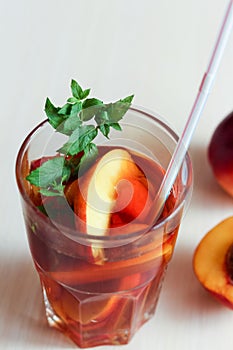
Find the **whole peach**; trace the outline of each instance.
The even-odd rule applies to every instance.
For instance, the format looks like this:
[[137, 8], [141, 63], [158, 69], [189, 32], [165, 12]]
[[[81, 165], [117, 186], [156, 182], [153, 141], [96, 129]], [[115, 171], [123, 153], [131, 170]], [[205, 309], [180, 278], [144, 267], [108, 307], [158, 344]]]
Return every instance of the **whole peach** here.
[[218, 182], [223, 189], [233, 197], [233, 110], [229, 115], [222, 120], [222, 122], [218, 125], [213, 134], [208, 147], [208, 158], [213, 171], [215, 177]]

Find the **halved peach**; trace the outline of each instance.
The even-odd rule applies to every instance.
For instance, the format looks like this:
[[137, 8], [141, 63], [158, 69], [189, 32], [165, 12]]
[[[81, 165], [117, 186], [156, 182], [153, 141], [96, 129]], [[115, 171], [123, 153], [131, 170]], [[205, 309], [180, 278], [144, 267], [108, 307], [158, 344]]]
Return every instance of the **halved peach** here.
[[227, 306], [233, 309], [233, 267], [232, 263], [233, 259], [233, 217], [229, 217], [217, 225], [205, 235], [197, 247], [194, 254], [193, 263], [194, 271], [199, 281], [210, 293]]

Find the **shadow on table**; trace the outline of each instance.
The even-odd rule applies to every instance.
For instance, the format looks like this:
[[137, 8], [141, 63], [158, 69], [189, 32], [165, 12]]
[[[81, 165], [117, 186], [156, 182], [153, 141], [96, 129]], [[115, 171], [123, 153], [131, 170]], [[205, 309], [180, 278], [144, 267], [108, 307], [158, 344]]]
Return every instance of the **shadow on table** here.
[[71, 348], [77, 348], [59, 332], [49, 327], [46, 320], [39, 281], [37, 274], [29, 257], [16, 256], [12, 257], [1, 257], [0, 281], [1, 279], [0, 290], [1, 299], [0, 312], [0, 324], [2, 324], [0, 331], [1, 344], [12, 345], [12, 348], [22, 345], [32, 348], [42, 348], [43, 346]]
[[176, 320], [188, 318], [187, 319], [198, 317], [203, 314], [212, 316], [214, 314], [226, 312], [227, 308], [222, 305], [209, 294], [201, 285], [194, 274], [192, 264], [193, 251], [184, 246], [180, 246], [176, 250], [171, 264], [170, 264], [162, 291], [163, 306], [165, 304], [169, 313], [169, 317], [174, 317]]
[[233, 204], [232, 197], [225, 192], [220, 186], [214, 176], [208, 159], [207, 150], [205, 146], [194, 144], [190, 149], [189, 153], [190, 153], [191, 158], [193, 166], [194, 180], [194, 184], [193, 199], [198, 203], [208, 197], [208, 203], [217, 208], [220, 205], [224, 204], [226, 205]]
[[[195, 315], [207, 314], [211, 315], [215, 313], [227, 312], [229, 310], [222, 305], [209, 294], [201, 285], [194, 274], [192, 262], [193, 256], [198, 240], [193, 246], [183, 243], [182, 239], [177, 245], [164, 282], [161, 298], [168, 309], [169, 314], [176, 319], [190, 318], [190, 315], [195, 318]], [[193, 165], [194, 175], [194, 188], [191, 201], [192, 206], [197, 208], [199, 217], [197, 219], [205, 225], [205, 215], [211, 215], [210, 212], [214, 212], [219, 208], [229, 208], [229, 204], [232, 204], [232, 198], [221, 189], [214, 177], [209, 164], [205, 147], [196, 145], [191, 148], [190, 153]], [[213, 227], [216, 223], [214, 214], [213, 216]], [[191, 228], [192, 232], [195, 232], [195, 228]]]

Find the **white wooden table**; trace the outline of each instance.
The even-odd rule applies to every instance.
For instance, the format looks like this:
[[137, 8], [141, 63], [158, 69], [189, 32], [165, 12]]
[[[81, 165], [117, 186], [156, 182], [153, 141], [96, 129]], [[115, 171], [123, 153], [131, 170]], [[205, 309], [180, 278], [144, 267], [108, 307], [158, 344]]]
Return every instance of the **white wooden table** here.
[[[1, 148], [0, 197], [0, 349], [9, 350], [21, 349], [27, 350], [75, 349], [74, 345], [61, 334], [47, 327], [41, 301], [39, 282], [30, 257], [14, 175], [15, 156], [25, 135], [44, 117], [43, 107], [47, 95], [59, 105], [68, 97], [71, 77], [78, 80], [83, 87], [91, 87], [94, 95], [108, 102], [135, 93], [135, 103], [156, 111], [165, 116], [174, 126], [179, 133], [182, 129], [196, 94], [227, 4], [227, 0], [178, 0], [174, 1], [138, 0], [0, 0], [0, 103], [1, 113], [0, 144]], [[206, 350], [233, 349], [233, 312], [217, 303], [204, 291], [195, 278], [192, 268], [192, 258], [195, 247], [206, 232], [220, 221], [232, 214], [233, 200], [219, 188], [213, 177], [206, 156], [207, 147], [213, 131], [221, 119], [233, 109], [233, 36], [231, 36], [213, 90], [192, 141], [190, 152], [193, 162], [195, 179], [192, 201], [182, 224], [174, 256], [168, 270], [155, 317], [140, 330], [128, 346], [100, 347], [100, 349], [151, 350]]]

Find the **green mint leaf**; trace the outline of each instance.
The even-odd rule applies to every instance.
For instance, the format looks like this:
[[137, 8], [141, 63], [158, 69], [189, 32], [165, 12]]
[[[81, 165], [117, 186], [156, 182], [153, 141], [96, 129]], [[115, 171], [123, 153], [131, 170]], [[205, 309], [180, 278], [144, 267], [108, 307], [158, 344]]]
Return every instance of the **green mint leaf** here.
[[110, 128], [111, 127], [115, 129], [116, 130], [120, 131], [122, 130], [120, 124], [118, 123], [103, 123], [98, 126], [99, 129], [105, 137], [109, 138]]
[[68, 118], [62, 123], [58, 126], [57, 131], [64, 134], [68, 136], [70, 136], [73, 132], [75, 130], [79, 127], [81, 126], [82, 122], [79, 118], [78, 116], [74, 115]]
[[79, 114], [81, 120], [85, 122], [88, 121], [98, 114], [102, 109], [102, 105], [100, 104], [98, 105], [94, 105], [87, 108], [82, 109]]
[[65, 104], [63, 107], [61, 107], [58, 112], [59, 115], [63, 115], [68, 116], [70, 114], [72, 106], [70, 103]]
[[84, 101], [82, 106], [84, 109], [87, 108], [98, 105], [102, 105], [103, 103], [104, 102], [96, 98], [89, 98]]
[[98, 152], [98, 150], [97, 146], [93, 143], [90, 143], [85, 147], [84, 152], [84, 160], [82, 157], [82, 161], [83, 161], [88, 158], [92, 158], [97, 156]]
[[134, 97], [134, 95], [129, 95], [131, 96], [128, 96], [122, 99], [120, 99], [120, 102], [124, 103], [128, 103], [131, 104]]
[[107, 124], [101, 124], [99, 127], [99, 129], [102, 133], [104, 136], [108, 138], [108, 137], [110, 130], [110, 126]]
[[82, 109], [82, 102], [79, 101], [77, 102], [76, 103], [72, 105], [70, 115], [72, 117], [74, 116], [78, 116], [78, 114]]
[[80, 100], [75, 97], [71, 97], [67, 99], [67, 102], [71, 103], [75, 103], [79, 101]]
[[[108, 111], [106, 110], [100, 109], [96, 114], [94, 119], [98, 126], [99, 125], [106, 123], [109, 123], [109, 118]], [[106, 109], [106, 106], [103, 108]]]
[[101, 100], [94, 98], [88, 98], [90, 99], [86, 99], [82, 104], [82, 110], [80, 113], [80, 119], [83, 121], [87, 121], [91, 119], [101, 110], [101, 105], [102, 107], [103, 103]]
[[82, 100], [86, 98], [89, 94], [90, 93], [90, 89], [88, 89], [84, 90], [81, 94], [81, 98], [80, 99]]
[[84, 153], [79, 163], [78, 169], [79, 171], [79, 176], [80, 176], [85, 172], [87, 168], [91, 167], [90, 166], [95, 160], [98, 154], [98, 150], [97, 146], [93, 143], [89, 143], [84, 149]]
[[109, 127], [110, 126], [116, 130], [121, 131], [122, 129], [119, 123], [109, 123]]
[[111, 123], [117, 123], [121, 120], [128, 110], [130, 106], [130, 103], [124, 103], [120, 101], [117, 101], [117, 102], [106, 105], [106, 110], [105, 110], [108, 116], [108, 121]]
[[62, 115], [59, 115], [59, 111], [60, 109], [59, 107], [55, 107], [49, 99], [49, 98], [46, 99], [45, 108], [45, 112], [48, 118], [49, 123], [56, 129], [60, 123], [62, 123], [64, 119]]
[[71, 89], [73, 97], [77, 98], [77, 99], [81, 100], [82, 98], [83, 91], [81, 87], [76, 81], [72, 79], [71, 82]]
[[103, 108], [102, 108], [96, 113], [95, 118], [97, 125], [106, 124], [118, 124], [116, 127], [118, 127], [117, 131], [122, 129], [119, 129], [119, 122], [123, 117], [128, 110], [131, 104], [131, 102], [134, 96], [132, 95], [125, 98], [114, 103], [103, 105]]
[[55, 183], [67, 180], [70, 176], [70, 168], [65, 164], [65, 160], [64, 157], [56, 157], [51, 159], [50, 159], [44, 163], [39, 167], [32, 171], [26, 178], [30, 183], [38, 187], [45, 188], [49, 187]]
[[82, 125], [75, 130], [74, 130], [69, 139], [67, 143], [64, 144], [62, 148], [57, 151], [59, 152], [68, 155], [72, 156], [84, 150], [91, 142], [97, 135], [98, 131], [93, 125]]

